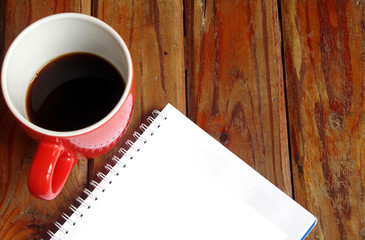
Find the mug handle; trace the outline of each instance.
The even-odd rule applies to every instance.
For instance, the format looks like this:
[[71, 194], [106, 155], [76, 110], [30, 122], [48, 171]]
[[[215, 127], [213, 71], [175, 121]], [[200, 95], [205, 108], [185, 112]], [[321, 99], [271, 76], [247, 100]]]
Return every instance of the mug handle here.
[[54, 199], [59, 193], [63, 187], [76, 161], [75, 155], [63, 145], [61, 141], [53, 141], [41, 140], [39, 144], [32, 162], [29, 175], [28, 182], [29, 191], [35, 196], [41, 199], [48, 200]]

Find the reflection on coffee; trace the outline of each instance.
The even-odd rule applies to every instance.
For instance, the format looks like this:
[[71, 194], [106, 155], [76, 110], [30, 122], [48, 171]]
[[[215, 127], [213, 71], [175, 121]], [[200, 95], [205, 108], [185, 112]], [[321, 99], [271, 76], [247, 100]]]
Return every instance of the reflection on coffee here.
[[89, 53], [70, 53], [58, 57], [51, 61], [38, 71], [28, 89], [26, 99], [26, 109], [29, 120], [35, 124], [43, 128], [56, 131], [69, 131], [81, 129], [89, 126], [97, 122], [107, 115], [116, 105], [121, 98], [125, 88], [125, 81], [117, 69], [112, 64], [100, 57]]

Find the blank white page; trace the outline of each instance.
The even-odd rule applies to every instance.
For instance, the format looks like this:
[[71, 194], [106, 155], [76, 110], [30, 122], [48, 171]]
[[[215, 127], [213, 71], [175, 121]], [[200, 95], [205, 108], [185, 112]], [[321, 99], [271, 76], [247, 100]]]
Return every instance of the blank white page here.
[[[282, 192], [173, 107], [168, 104], [162, 112], [166, 120], [159, 116], [128, 151], [128, 155], [134, 155], [131, 161], [126, 155], [120, 160], [126, 164], [125, 168], [118, 165], [106, 176], [113, 182], [101, 181], [99, 187], [107, 189], [103, 193], [96, 189], [92, 194], [98, 196], [98, 200], [87, 198], [84, 205], [90, 204], [90, 209], [80, 206], [78, 211], [83, 213], [83, 218], [74, 213], [69, 220], [77, 222], [75, 226], [65, 223], [62, 230], [69, 230], [66, 235], [59, 230], [53, 239], [125, 239], [132, 240], [157, 239], [162, 240], [185, 239], [301, 239], [312, 228], [316, 221], [315, 217]], [[115, 172], [120, 172], [116, 177]], [[142, 139], [148, 142], [143, 143]]]

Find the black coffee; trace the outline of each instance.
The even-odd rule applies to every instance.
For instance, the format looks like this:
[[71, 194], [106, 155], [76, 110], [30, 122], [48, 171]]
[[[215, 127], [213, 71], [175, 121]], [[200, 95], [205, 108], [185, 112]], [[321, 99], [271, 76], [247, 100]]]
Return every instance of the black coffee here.
[[36, 75], [34, 79], [29, 86], [26, 98], [26, 110], [30, 121], [37, 125], [46, 129], [58, 131], [70, 131], [80, 129], [91, 125], [97, 122], [107, 115], [116, 105], [120, 99], [125, 89], [125, 83], [119, 71], [111, 64], [102, 58], [92, 54], [84, 53], [73, 53], [63, 55], [53, 60], [44, 66]]

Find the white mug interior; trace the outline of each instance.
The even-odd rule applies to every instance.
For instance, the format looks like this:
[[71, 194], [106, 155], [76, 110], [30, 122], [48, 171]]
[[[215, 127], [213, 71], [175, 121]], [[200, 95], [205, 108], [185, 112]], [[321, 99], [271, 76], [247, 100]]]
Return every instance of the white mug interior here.
[[[105, 23], [93, 17], [87, 15], [75, 13], [63, 13], [50, 16], [42, 19], [34, 23], [25, 29], [13, 42], [5, 56], [2, 69], [2, 89], [5, 100], [10, 109], [17, 118], [25, 125], [41, 133], [53, 136], [65, 136], [78, 135], [96, 128], [101, 125], [114, 115], [123, 103], [131, 86], [132, 76], [132, 64], [130, 54], [125, 44], [119, 35], [109, 26]], [[126, 88], [122, 97], [111, 113], [98, 122], [86, 128], [74, 131], [66, 132], [60, 132], [44, 129], [30, 122], [28, 119], [26, 111], [26, 94], [29, 85], [38, 70], [49, 61], [61, 55], [73, 52], [83, 52], [92, 53], [102, 57], [114, 65], [120, 72], [126, 82]]]

